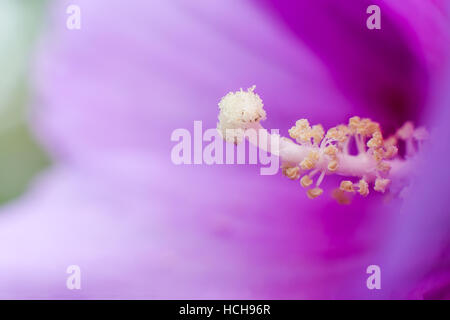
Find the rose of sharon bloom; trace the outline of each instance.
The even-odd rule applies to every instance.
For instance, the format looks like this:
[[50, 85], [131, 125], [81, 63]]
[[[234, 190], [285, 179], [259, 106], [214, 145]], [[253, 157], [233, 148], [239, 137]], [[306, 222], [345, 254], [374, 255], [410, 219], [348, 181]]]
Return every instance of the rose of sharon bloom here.
[[[175, 166], [170, 159], [172, 130], [179, 128], [192, 129], [194, 120], [202, 120], [204, 128], [216, 128], [217, 103], [227, 92], [256, 85], [271, 119], [265, 124], [286, 133], [296, 120], [305, 117], [328, 128], [346, 120], [352, 115], [369, 116], [390, 130], [408, 120], [420, 120], [431, 105], [427, 99], [430, 87], [439, 76], [439, 70], [429, 53], [441, 54], [441, 43], [421, 43], [437, 30], [446, 37], [441, 8], [432, 2], [416, 10], [427, 14], [418, 26], [406, 23], [407, 12], [400, 10], [390, 1], [383, 2], [383, 29], [377, 35], [365, 27], [367, 1], [339, 5], [334, 1], [298, 1], [298, 7], [288, 11], [287, 1], [265, 3], [246, 1], [158, 1], [74, 0], [54, 2], [47, 31], [42, 39], [34, 70], [35, 95], [31, 123], [37, 135], [54, 159], [54, 166], [35, 180], [27, 193], [4, 208], [0, 215], [0, 296], [4, 298], [291, 298], [352, 298], [366, 283], [366, 267], [374, 262], [401, 204], [397, 199], [385, 205], [381, 196], [371, 195], [365, 199], [358, 198], [349, 206], [339, 206], [331, 197], [309, 200], [299, 185], [278, 176], [260, 176], [258, 166]], [[65, 8], [70, 4], [79, 4], [83, 20], [81, 30], [72, 31], [65, 29]], [[77, 264], [81, 270], [81, 290], [68, 290], [66, 268]], [[406, 297], [411, 290], [393, 289], [393, 297]]]

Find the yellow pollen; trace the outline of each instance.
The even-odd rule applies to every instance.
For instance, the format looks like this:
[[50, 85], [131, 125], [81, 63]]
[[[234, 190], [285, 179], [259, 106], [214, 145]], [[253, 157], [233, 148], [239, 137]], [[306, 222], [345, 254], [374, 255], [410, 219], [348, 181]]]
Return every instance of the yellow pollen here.
[[350, 131], [345, 125], [339, 125], [339, 126], [331, 128], [327, 131], [326, 138], [334, 140], [341, 142], [345, 142], [348, 138], [348, 133], [349, 135]]
[[366, 136], [370, 136], [376, 132], [380, 131], [380, 127], [378, 123], [374, 122], [368, 118], [361, 119], [361, 118], [357, 116], [353, 116], [355, 117], [350, 118], [348, 127], [349, 127], [352, 133], [361, 134], [359, 135]]
[[397, 136], [404, 140], [408, 140], [409, 139], [413, 136], [414, 132], [414, 124], [413, 126], [412, 122], [408, 121], [399, 129], [397, 131]]
[[345, 125], [341, 124], [337, 126], [337, 129], [344, 134], [347, 135], [351, 133], [351, 130]]
[[374, 158], [377, 162], [382, 160], [384, 156], [384, 152], [382, 148], [376, 148], [378, 149], [373, 150], [373, 154]]
[[294, 180], [298, 179], [300, 174], [299, 173], [299, 167], [286, 167], [288, 168], [283, 168], [283, 174], [289, 178], [289, 179]]
[[365, 180], [361, 179], [358, 184], [359, 190], [360, 195], [364, 196], [364, 197], [368, 195], [369, 193], [368, 183]]
[[336, 171], [338, 167], [338, 161], [336, 160], [331, 160], [328, 164], [328, 170], [332, 172]]
[[361, 120], [360, 117], [356, 116], [355, 116], [351, 118], [350, 117], [348, 126], [352, 132], [356, 132], [358, 128], [359, 128], [361, 124]]
[[297, 123], [289, 130], [289, 135], [299, 143], [306, 142], [310, 141], [311, 137], [311, 128], [307, 119], [301, 119], [295, 122]]
[[377, 178], [375, 182], [374, 190], [380, 192], [384, 193], [386, 191], [386, 187], [389, 185], [390, 181], [389, 179]]
[[390, 171], [391, 167], [388, 163], [384, 162], [380, 162], [379, 164], [378, 162], [377, 169], [382, 172], [387, 173]]
[[338, 132], [337, 128], [333, 127], [334, 128], [330, 128], [327, 132], [327, 133], [326, 137], [331, 139], [338, 140]]
[[310, 151], [308, 155], [308, 159], [309, 158], [314, 161], [317, 161], [319, 158], [319, 154], [318, 152], [313, 150], [314, 151]]
[[367, 119], [363, 119], [364, 128], [362, 133], [367, 136], [370, 136], [378, 132], [382, 132], [380, 130], [380, 125], [376, 122], [371, 121], [370, 119], [366, 118]]
[[382, 135], [380, 131], [375, 131], [377, 132], [374, 132], [371, 139], [367, 142], [367, 146], [370, 148], [377, 148], [382, 146], [383, 144], [383, 140]]
[[341, 182], [340, 186], [340, 190], [347, 192], [353, 192], [355, 191], [353, 187], [353, 183], [352, 182], [348, 180], [345, 180]]
[[397, 139], [394, 135], [384, 140], [384, 145], [385, 147], [392, 146], [397, 146]]
[[304, 170], [309, 170], [314, 168], [315, 164], [315, 162], [311, 161], [312, 160], [306, 158], [306, 159], [303, 160], [300, 164], [301, 168]]
[[395, 146], [390, 145], [386, 147], [386, 150], [384, 154], [384, 158], [386, 159], [390, 159], [394, 157], [398, 154], [398, 148]]
[[301, 129], [305, 129], [309, 130], [311, 129], [310, 126], [309, 121], [306, 119], [299, 119], [298, 121], [297, 119], [295, 126]]
[[332, 196], [339, 204], [343, 205], [347, 205], [351, 203], [351, 199], [348, 197], [347, 193], [343, 191], [338, 188], [337, 188], [332, 191]]
[[312, 199], [316, 198], [322, 194], [323, 193], [323, 189], [322, 189], [318, 187], [312, 189], [309, 189], [307, 192], [307, 194], [308, 198]]
[[310, 151], [308, 155], [300, 164], [301, 168], [304, 170], [309, 170], [314, 168], [316, 163], [319, 158], [319, 153], [316, 151]]
[[331, 145], [327, 146], [324, 150], [324, 153], [329, 156], [333, 157], [337, 155], [338, 150], [335, 146]]
[[318, 124], [313, 126], [311, 131], [311, 135], [315, 144], [319, 144], [322, 139], [323, 139], [324, 135], [324, 130], [322, 126], [323, 125]]
[[310, 186], [313, 182], [313, 180], [307, 175], [303, 176], [300, 180], [300, 184], [305, 188]]

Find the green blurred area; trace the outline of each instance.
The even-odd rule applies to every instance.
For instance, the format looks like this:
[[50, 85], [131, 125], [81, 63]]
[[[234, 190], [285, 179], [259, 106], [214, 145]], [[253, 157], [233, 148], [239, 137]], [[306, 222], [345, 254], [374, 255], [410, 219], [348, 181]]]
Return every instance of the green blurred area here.
[[43, 24], [46, 0], [0, 0], [0, 70], [2, 70], [0, 80], [0, 205], [22, 194], [37, 173], [50, 164], [49, 159], [33, 137], [27, 122], [27, 108], [30, 104], [30, 86], [29, 77], [30, 61], [34, 53], [34, 48]]

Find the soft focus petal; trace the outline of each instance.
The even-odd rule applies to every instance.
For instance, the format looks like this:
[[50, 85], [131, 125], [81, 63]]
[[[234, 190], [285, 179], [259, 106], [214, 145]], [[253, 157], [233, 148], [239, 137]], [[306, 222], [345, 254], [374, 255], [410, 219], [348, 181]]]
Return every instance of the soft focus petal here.
[[[144, 188], [134, 181], [130, 185], [118, 177], [82, 169], [57, 167], [39, 180], [37, 186], [19, 203], [11, 206], [0, 215], [0, 245], [2, 252], [0, 279], [2, 298], [28, 297], [33, 298], [284, 298], [309, 298], [338, 297], [345, 286], [345, 279], [340, 276], [358, 272], [361, 254], [367, 249], [366, 243], [376, 241], [377, 226], [370, 217], [374, 212], [358, 212], [353, 209], [329, 205], [326, 212], [316, 202], [308, 213], [302, 210], [302, 199], [295, 199], [290, 194], [290, 184], [278, 191], [285, 196], [260, 199], [266, 188], [262, 180], [246, 183], [220, 175], [197, 175], [198, 170], [176, 172], [181, 181], [197, 181], [195, 188], [184, 186], [185, 192], [180, 192], [176, 182]], [[79, 292], [70, 292], [65, 287], [66, 267], [75, 264], [82, 268], [83, 289]], [[162, 174], [154, 164], [136, 163], [124, 158], [129, 173], [149, 171], [156, 177]], [[117, 156], [114, 164], [105, 161], [105, 166], [115, 170], [124, 167]], [[351, 219], [351, 225], [341, 221], [343, 214]], [[225, 193], [227, 189], [241, 192]], [[280, 210], [266, 210], [278, 206]], [[197, 192], [205, 193], [201, 198]]]
[[251, 2], [235, 0], [217, 3], [206, 1], [188, 1], [163, 3], [154, 1], [132, 1], [133, 5], [124, 6], [122, 1], [76, 1], [83, 10], [84, 27], [77, 33], [58, 26], [65, 24], [65, 16], [60, 14], [69, 2], [59, 1], [55, 3], [47, 40], [42, 43], [42, 53], [35, 73], [39, 104], [36, 109], [37, 131], [57, 156], [75, 158], [109, 150], [151, 149], [165, 156], [172, 146], [168, 138], [174, 128], [191, 128], [194, 120], [202, 120], [204, 125], [212, 128], [216, 126], [218, 100], [229, 91], [249, 87], [254, 84], [264, 100], [269, 116], [268, 127], [286, 130], [299, 118], [306, 116], [314, 122], [322, 122], [325, 126], [335, 125], [338, 118], [343, 120], [359, 111], [359, 106], [348, 105], [335, 89], [325, 68], [297, 38], [287, 32], [282, 24], [271, 18]]
[[424, 172], [411, 188], [410, 196], [405, 199], [405, 203], [394, 222], [396, 226], [395, 233], [391, 236], [382, 256], [382, 260], [388, 272], [386, 279], [389, 289], [394, 292], [399, 293], [400, 289], [412, 291], [411, 297], [423, 299], [444, 299], [450, 296], [450, 282], [449, 278], [450, 262], [450, 223], [448, 190], [450, 186], [450, 172], [447, 168], [450, 155], [450, 145], [444, 141], [450, 140], [450, 131], [448, 123], [450, 116], [450, 64], [444, 70], [446, 76], [445, 80], [436, 87], [434, 103], [436, 111], [430, 117], [434, 128], [431, 145], [423, 157], [423, 164], [420, 168]]
[[361, 108], [361, 112], [374, 118], [391, 130], [402, 125], [405, 120], [420, 121], [426, 107], [430, 84], [436, 77], [442, 67], [440, 59], [447, 53], [442, 49], [449, 40], [444, 11], [433, 1], [382, 1], [378, 4], [381, 10], [381, 30], [368, 30], [365, 26], [368, 15], [365, 10], [374, 3], [368, 0], [356, 1], [334, 1], [324, 0], [312, 1], [264, 0], [270, 11], [284, 21], [294, 34], [304, 41], [324, 62], [335, 80], [337, 85], [350, 100]]

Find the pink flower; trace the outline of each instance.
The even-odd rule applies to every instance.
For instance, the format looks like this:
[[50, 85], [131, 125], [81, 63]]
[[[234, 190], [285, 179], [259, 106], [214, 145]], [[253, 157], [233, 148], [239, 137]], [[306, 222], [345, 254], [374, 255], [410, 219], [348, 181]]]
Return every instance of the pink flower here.
[[[67, 0], [55, 2], [51, 12], [51, 19], [37, 55], [34, 72], [35, 95], [31, 125], [54, 159], [54, 166], [40, 176], [22, 198], [4, 208], [0, 216], [0, 298], [234, 298], [281, 299], [367, 297], [366, 266], [384, 262], [385, 237], [396, 234], [399, 200], [384, 205], [380, 195], [358, 200], [348, 206], [339, 206], [330, 197], [312, 201], [296, 186], [277, 176], [260, 176], [256, 166], [175, 166], [170, 160], [171, 132], [179, 127], [192, 130], [193, 120], [202, 120], [205, 128], [216, 128], [218, 100], [228, 91], [256, 84], [270, 116], [268, 125], [285, 133], [299, 118], [306, 117], [329, 128], [354, 115], [369, 116], [391, 131], [407, 120], [423, 121], [432, 110], [429, 98], [436, 82], [441, 79], [441, 57], [447, 57], [448, 24], [441, 7], [433, 2], [413, 2], [406, 9], [396, 1], [382, 1], [382, 30], [373, 32], [365, 27], [367, 1], [276, 1], [194, 1], [169, 2], [102, 0], [71, 0], [82, 9], [82, 29], [75, 32], [65, 29]], [[70, 291], [66, 287], [68, 265], [80, 265], [83, 289]], [[401, 285], [389, 289], [388, 297], [406, 297], [411, 289]], [[426, 206], [427, 198], [419, 195], [415, 200]], [[416, 25], [411, 17], [418, 14], [422, 17]], [[397, 271], [405, 261], [395, 265]]]

